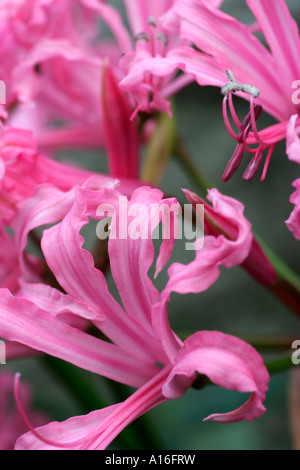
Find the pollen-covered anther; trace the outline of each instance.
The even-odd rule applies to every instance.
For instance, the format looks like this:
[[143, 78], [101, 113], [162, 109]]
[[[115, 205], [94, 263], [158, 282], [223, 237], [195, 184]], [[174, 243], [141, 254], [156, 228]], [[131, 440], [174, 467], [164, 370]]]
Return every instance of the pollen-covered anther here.
[[229, 70], [226, 70], [226, 74], [228, 78], [229, 82], [222, 87], [221, 90], [221, 94], [225, 96], [232, 92], [242, 91], [242, 85], [235, 81], [233, 73]]
[[246, 93], [251, 94], [254, 98], [258, 98], [260, 96], [260, 92], [257, 87], [248, 84], [244, 84], [242, 87], [242, 91]]
[[244, 154], [244, 145], [240, 143], [237, 146], [233, 155], [228, 163], [222, 178], [223, 182], [227, 182], [233, 175], [238, 169], [242, 161]]
[[224, 85], [221, 89], [221, 94], [225, 96], [232, 92], [235, 92], [242, 91], [242, 85], [241, 85], [237, 82], [228, 82], [228, 83]]
[[255, 98], [258, 98], [260, 95], [258, 88], [253, 85], [247, 84], [243, 84], [243, 85], [236, 81], [233, 74], [230, 70], [226, 70], [226, 74], [228, 78], [229, 82], [224, 85], [221, 89], [221, 94], [225, 96], [226, 96], [230, 93], [242, 91], [242, 92], [247, 93], [251, 95]]
[[245, 181], [249, 181], [255, 176], [261, 165], [263, 158], [263, 152], [259, 150], [258, 150], [248, 165], [244, 173], [243, 178]]
[[163, 46], [167, 46], [169, 42], [167, 35], [164, 33], [159, 33], [156, 37], [156, 39], [160, 40], [165, 45]]
[[141, 40], [150, 41], [150, 37], [148, 33], [144, 32], [142, 32], [138, 33], [138, 34], [134, 36], [134, 42], [137, 42]]
[[155, 27], [156, 29], [157, 25], [155, 18], [153, 16], [149, 16], [147, 19], [147, 23], [151, 26]]

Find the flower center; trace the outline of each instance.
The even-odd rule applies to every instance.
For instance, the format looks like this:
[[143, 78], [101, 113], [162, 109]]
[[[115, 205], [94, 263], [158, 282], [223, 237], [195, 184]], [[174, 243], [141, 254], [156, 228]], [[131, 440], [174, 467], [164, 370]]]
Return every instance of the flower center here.
[[[255, 86], [247, 84], [243, 85], [235, 81], [232, 71], [228, 70], [226, 72], [229, 82], [224, 85], [221, 92], [224, 96], [223, 105], [223, 111], [224, 121], [227, 129], [232, 138], [238, 142], [237, 146], [227, 166], [223, 175], [223, 182], [228, 181], [238, 169], [242, 161], [245, 152], [253, 155], [243, 175], [243, 179], [247, 181], [251, 180], [259, 170], [263, 160], [263, 152], [268, 149], [262, 174], [261, 181], [265, 179], [270, 160], [276, 144], [262, 139], [257, 129], [256, 123], [263, 110], [263, 106], [254, 104], [254, 99], [260, 97], [260, 92]], [[250, 94], [250, 111], [241, 123], [235, 110], [232, 95], [236, 92], [242, 92]], [[232, 119], [239, 130], [238, 135], [234, 132], [229, 121], [227, 109], [228, 102]], [[256, 143], [255, 149], [248, 146]]]

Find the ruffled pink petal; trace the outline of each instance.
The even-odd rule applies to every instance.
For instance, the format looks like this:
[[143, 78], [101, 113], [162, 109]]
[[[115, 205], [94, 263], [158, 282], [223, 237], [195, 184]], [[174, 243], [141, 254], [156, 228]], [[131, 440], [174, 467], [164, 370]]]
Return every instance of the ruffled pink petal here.
[[[103, 409], [94, 411], [85, 416], [79, 416], [73, 417], [62, 423], [56, 422], [52, 422], [45, 426], [37, 428], [35, 430], [43, 439], [54, 442], [52, 446], [35, 435], [31, 432], [28, 432], [19, 438], [15, 445], [15, 450], [64, 450], [68, 449], [77, 450], [94, 435], [101, 422], [106, 419], [118, 405], [114, 405]], [[56, 441], [57, 446], [53, 445]]]
[[[101, 315], [87, 309], [86, 305], [81, 304], [77, 302], [71, 297], [50, 286], [43, 284], [20, 282], [20, 288], [15, 297], [26, 299], [32, 302], [43, 310], [54, 316], [59, 316], [59, 319], [66, 318], [66, 314], [72, 314], [80, 319], [97, 320], [104, 319]], [[86, 325], [86, 322], [82, 323]]]
[[[172, 292], [185, 293], [191, 292], [196, 293], [202, 292], [209, 288], [217, 279], [220, 273], [219, 268], [220, 265], [229, 268], [242, 263], [248, 256], [252, 245], [253, 237], [251, 230], [251, 225], [243, 215], [244, 207], [239, 201], [221, 194], [215, 189], [208, 191], [208, 198], [213, 204], [214, 219], [218, 223], [218, 216], [221, 222], [220, 226], [229, 234], [230, 240], [221, 234], [217, 236], [205, 236], [203, 242], [202, 248], [196, 250], [196, 256], [195, 260], [186, 265], [175, 263], [171, 265], [168, 271], [169, 276], [169, 280], [165, 289], [163, 295], [168, 295]], [[202, 204], [202, 200], [196, 195], [187, 190], [184, 190], [190, 202]]]
[[66, 448], [72, 450], [104, 450], [122, 430], [137, 418], [148, 411], [166, 400], [162, 393], [162, 386], [171, 369], [168, 367], [159, 372], [143, 386], [122, 403], [117, 404], [104, 409], [95, 411], [86, 416], [81, 416], [72, 418], [62, 423], [55, 422], [36, 430], [43, 438], [62, 444], [55, 447], [42, 442], [32, 433], [28, 433], [22, 436], [18, 441], [15, 448], [19, 450], [40, 449], [58, 449]]
[[74, 199], [74, 191], [63, 192], [48, 184], [45, 184], [38, 187], [34, 196], [19, 203], [18, 207], [20, 215], [15, 222], [15, 226], [14, 226], [17, 244], [19, 251], [20, 261], [20, 265], [25, 278], [28, 278], [32, 270], [31, 264], [29, 264], [24, 254], [28, 239], [28, 235], [31, 230], [44, 225], [54, 223], [61, 219], [68, 211]]
[[299, 133], [299, 128], [298, 115], [296, 114], [292, 116], [291, 117], [287, 125], [286, 138], [286, 149], [288, 157], [291, 161], [296, 161], [294, 162], [300, 163], [300, 140], [298, 135]]
[[18, 260], [18, 251], [16, 243], [14, 238], [7, 233], [4, 226], [0, 223], [0, 244], [1, 248], [0, 255], [0, 287], [5, 287], [13, 291], [17, 289], [20, 276], [21, 276], [21, 272]]
[[296, 22], [292, 17], [286, 4], [285, 0], [277, 0], [270, 10], [270, 2], [267, 0], [247, 0], [247, 4], [251, 9], [259, 23], [273, 55], [284, 71], [282, 80], [286, 82], [287, 87], [282, 87], [288, 90], [295, 77], [300, 77], [300, 66], [299, 62], [300, 48], [300, 43], [299, 30]]
[[84, 369], [133, 386], [140, 386], [157, 372], [158, 368], [153, 364], [143, 362], [140, 356], [136, 359], [130, 356], [112, 344], [98, 339], [68, 325], [63, 321], [43, 310], [33, 303], [27, 300], [13, 297], [7, 289], [1, 289], [0, 304], [0, 336], [11, 341], [15, 341], [37, 350], [64, 360]]
[[214, 384], [228, 389], [251, 393], [250, 400], [238, 410], [231, 413], [211, 415], [206, 419], [223, 422], [233, 422], [242, 420], [253, 421], [266, 411], [262, 404], [268, 387], [269, 375], [264, 365], [261, 357], [254, 348], [237, 338], [217, 332], [202, 331], [195, 334], [187, 339], [176, 357], [174, 366], [163, 388], [163, 394], [168, 398], [177, 398], [183, 395], [187, 389], [192, 385], [197, 378], [197, 373], [208, 377]]
[[296, 190], [292, 195], [289, 201], [295, 205], [295, 207], [286, 223], [290, 231], [292, 232], [296, 239], [300, 240], [300, 179], [297, 179], [293, 184], [293, 185], [296, 189]]
[[[251, 34], [247, 26], [212, 6], [205, 0], [180, 0], [175, 3], [170, 15], [165, 17], [165, 26], [174, 32], [179, 28], [181, 37], [193, 43], [203, 52], [214, 58], [219, 67], [223, 67], [224, 74], [227, 68], [232, 71], [237, 81], [254, 85], [260, 90], [261, 94], [259, 101], [269, 112], [279, 119], [285, 118], [291, 114], [292, 103], [283, 96], [280, 79], [276, 70], [274, 58], [255, 36]], [[174, 21], [174, 14], [180, 20]], [[224, 84], [227, 80], [224, 75]]]
[[[77, 189], [76, 194], [76, 200], [73, 206], [61, 223], [45, 231], [42, 240], [42, 249], [48, 264], [62, 288], [78, 302], [85, 305], [89, 310], [104, 315], [105, 320], [97, 323], [102, 332], [121, 348], [134, 357], [138, 356], [144, 360], [152, 362], [156, 360], [158, 353], [160, 356], [160, 346], [152, 333], [149, 337], [149, 330], [131, 316], [127, 315], [108, 291], [107, 284], [103, 273], [94, 267], [94, 261], [92, 255], [82, 247], [84, 241], [80, 233], [81, 228], [88, 222], [87, 216], [88, 212], [87, 203], [94, 205], [97, 200], [98, 206], [102, 203], [107, 204], [107, 196], [109, 190], [100, 191], [84, 190]], [[124, 263], [124, 253], [122, 252], [117, 263], [119, 271]], [[127, 277], [126, 292], [129, 296], [128, 281]], [[114, 199], [118, 194], [111, 191]]]

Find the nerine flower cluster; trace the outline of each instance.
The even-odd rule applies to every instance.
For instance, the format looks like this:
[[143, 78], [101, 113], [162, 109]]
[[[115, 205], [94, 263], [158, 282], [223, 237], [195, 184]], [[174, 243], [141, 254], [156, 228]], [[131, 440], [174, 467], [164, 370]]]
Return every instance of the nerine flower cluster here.
[[[193, 261], [184, 265], [171, 259], [177, 234], [176, 213], [181, 211], [181, 203], [170, 194], [164, 194], [156, 184], [141, 181], [142, 149], [149, 147], [158, 133], [161, 116], [172, 116], [171, 99], [183, 88], [194, 82], [202, 86], [213, 86], [221, 89], [220, 112], [224, 117], [224, 131], [233, 142], [232, 155], [220, 155], [220, 180], [229, 181], [244, 166], [244, 179], [249, 182], [258, 172], [262, 180], [269, 177], [267, 171], [278, 142], [286, 141], [285, 165], [291, 160], [300, 164], [300, 107], [292, 101], [292, 83], [300, 77], [300, 43], [299, 30], [284, 0], [246, 0], [245, 4], [255, 16], [256, 22], [249, 26], [223, 12], [223, 0], [122, 0], [127, 20], [106, 0], [2, 0], [0, 7], [0, 78], [6, 85], [5, 101], [0, 106], [0, 337], [5, 341], [7, 360], [43, 355], [53, 356], [91, 372], [132, 387], [136, 390], [124, 401], [63, 422], [52, 421], [31, 408], [29, 387], [0, 368], [0, 416], [7, 431], [0, 431], [0, 447], [25, 450], [56, 449], [87, 450], [106, 449], [119, 433], [138, 417], [168, 400], [180, 398], [190, 387], [209, 382], [224, 388], [249, 393], [241, 408], [220, 415], [217, 410], [204, 419], [226, 423], [255, 420], [267, 411], [264, 404], [270, 376], [261, 356], [251, 345], [236, 337], [217, 331], [196, 331], [184, 340], [170, 325], [169, 301], [173, 293], [200, 295], [218, 280], [222, 268], [240, 266], [257, 282], [278, 293], [278, 272], [255, 236], [240, 201], [211, 187], [205, 200], [188, 188], [183, 189], [183, 199], [193, 207], [195, 217], [200, 206], [204, 206], [204, 235], [194, 241]], [[107, 215], [107, 233], [125, 233], [134, 220], [134, 209], [144, 207], [138, 218], [138, 237], [109, 237], [102, 265], [97, 267], [91, 252], [85, 247], [81, 229], [91, 221], [102, 222]], [[96, 173], [55, 159], [60, 150], [106, 151], [108, 174]], [[296, 178], [291, 193], [293, 208], [285, 226], [300, 241], [300, 178]], [[249, 113], [240, 118], [234, 107], [235, 94], [249, 102]], [[106, 276], [108, 264], [122, 303], [109, 292]], [[267, 112], [277, 123], [259, 131], [259, 116]], [[154, 280], [164, 269], [167, 274], [166, 286], [159, 292]], [[14, 393], [15, 411], [7, 412], [7, 393]], [[154, 232], [160, 225], [164, 234], [156, 250]], [[153, 223], [152, 205], [159, 208], [159, 215]], [[39, 249], [33, 253], [29, 248], [33, 238]], [[163, 158], [158, 148], [153, 164]], [[107, 207], [107, 214], [98, 211], [99, 207]]]

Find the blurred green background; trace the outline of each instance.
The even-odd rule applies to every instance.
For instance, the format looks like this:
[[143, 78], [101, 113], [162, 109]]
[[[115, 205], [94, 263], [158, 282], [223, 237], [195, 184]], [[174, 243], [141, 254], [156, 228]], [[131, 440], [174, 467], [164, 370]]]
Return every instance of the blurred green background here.
[[[221, 180], [223, 172], [235, 146], [224, 125], [221, 110], [222, 100], [219, 89], [192, 85], [179, 93], [175, 100], [178, 131], [198, 168], [212, 181], [221, 192], [239, 199], [246, 207], [245, 215], [251, 222], [255, 231], [299, 274], [299, 244], [287, 229], [284, 223], [293, 208], [288, 199], [292, 192], [291, 184], [299, 175], [298, 166], [287, 160], [284, 144], [278, 145], [272, 159], [266, 181], [262, 184], [258, 177], [247, 183], [242, 180], [242, 169], [225, 185]], [[165, 403], [147, 414], [146, 421], [152, 435], [160, 442], [161, 448], [172, 450], [185, 449], [292, 449], [288, 415], [288, 399], [289, 371], [272, 376], [266, 402], [267, 412], [264, 416], [252, 423], [245, 422], [227, 425], [202, 421], [208, 414], [233, 410], [242, 404], [246, 398], [240, 394], [215, 387], [208, 387], [201, 391], [190, 389], [182, 399]], [[181, 296], [173, 294], [168, 308], [171, 325], [176, 331], [191, 333], [201, 329], [216, 330], [243, 337], [259, 335], [289, 335], [300, 340], [300, 322], [298, 318], [261, 286], [257, 285], [242, 269], [237, 267], [230, 270], [223, 269], [220, 278], [208, 291], [198, 295]], [[49, 413], [51, 420], [62, 420], [88, 411], [66, 386], [64, 382], [42, 358], [12, 362], [11, 367], [23, 373], [23, 379], [31, 383], [36, 407]], [[180, 201], [185, 202], [181, 188], [188, 188], [197, 192], [197, 187], [173, 157], [159, 186], [168, 194], [176, 196]], [[96, 153], [68, 153], [60, 154], [60, 160], [76, 161], [82, 166], [100, 172], [107, 171], [105, 155]], [[113, 404], [118, 397], [111, 382], [82, 371], [83, 376], [91, 383], [97, 395], [104, 397], [104, 404]], [[225, 0], [224, 9], [247, 23], [253, 20], [243, 0]], [[191, 254], [184, 251], [182, 245], [177, 243], [171, 261], [187, 262]], [[139, 434], [141, 448], [150, 448], [146, 433], [139, 429], [139, 421], [130, 427], [133, 435]], [[299, 0], [286, 1], [299, 23], [300, 17]], [[235, 97], [239, 114], [242, 118], [248, 111], [249, 104]], [[259, 129], [273, 121], [264, 114], [257, 123]], [[161, 275], [156, 284], [161, 290], [166, 282], [166, 275]], [[122, 438], [115, 441], [111, 448], [125, 448]], [[88, 239], [95, 238], [94, 227], [84, 233]], [[110, 277], [109, 283], [112, 293], [116, 290]], [[128, 394], [129, 390], [123, 387], [121, 393]]]

